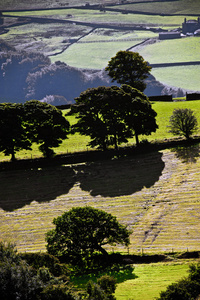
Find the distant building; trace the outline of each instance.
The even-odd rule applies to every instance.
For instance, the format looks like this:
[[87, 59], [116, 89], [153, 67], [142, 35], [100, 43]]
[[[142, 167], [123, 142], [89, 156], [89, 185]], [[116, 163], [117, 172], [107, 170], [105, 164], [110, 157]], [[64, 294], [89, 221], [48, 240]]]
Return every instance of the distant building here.
[[200, 29], [200, 18], [199, 16], [197, 20], [186, 20], [186, 17], [183, 24], [182, 22], [182, 30], [183, 34], [192, 33], [193, 33], [197, 30]]
[[181, 36], [180, 32], [177, 32], [171, 31], [169, 32], [160, 32], [159, 35], [159, 39], [161, 40], [172, 39], [176, 39], [181, 37]]

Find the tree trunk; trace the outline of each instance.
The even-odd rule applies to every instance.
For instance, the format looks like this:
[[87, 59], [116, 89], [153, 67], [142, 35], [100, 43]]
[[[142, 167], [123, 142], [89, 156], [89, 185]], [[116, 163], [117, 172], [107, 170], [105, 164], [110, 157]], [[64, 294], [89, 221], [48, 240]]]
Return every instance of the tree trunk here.
[[135, 133], [136, 142], [136, 146], [140, 145], [139, 144], [139, 140], [138, 135], [139, 134]]
[[96, 249], [101, 252], [104, 256], [108, 256], [108, 255], [107, 251], [103, 248], [102, 249], [101, 245], [96, 245]]
[[15, 161], [16, 160], [15, 155], [14, 149], [12, 149], [11, 157], [11, 161]]
[[114, 138], [114, 142], [116, 152], [118, 149], [117, 137], [115, 133]]

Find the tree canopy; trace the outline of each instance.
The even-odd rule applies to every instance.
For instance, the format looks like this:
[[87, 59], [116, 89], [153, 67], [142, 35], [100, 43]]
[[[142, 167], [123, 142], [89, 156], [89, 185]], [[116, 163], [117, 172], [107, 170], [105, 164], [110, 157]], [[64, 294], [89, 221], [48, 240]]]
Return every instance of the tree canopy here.
[[130, 232], [125, 225], [121, 225], [117, 220], [116, 217], [104, 211], [90, 207], [76, 207], [66, 212], [61, 216], [54, 218], [53, 223], [56, 227], [53, 229], [47, 232], [46, 236], [48, 253], [49, 253], [58, 257], [66, 256], [71, 257], [86, 257], [93, 254], [95, 252], [99, 252], [107, 256], [107, 252], [104, 247], [106, 245], [113, 245], [117, 243], [128, 246], [130, 242], [129, 238]]
[[0, 105], [0, 151], [4, 152], [5, 155], [11, 155], [11, 160], [14, 161], [15, 159], [15, 153], [20, 150], [24, 149], [29, 150], [31, 149], [31, 142], [28, 136], [27, 125], [24, 121], [25, 116], [24, 109], [22, 104], [2, 103]]
[[90, 136], [91, 140], [88, 144], [93, 147], [97, 146], [105, 151], [109, 145], [114, 145], [117, 150], [119, 144], [128, 142], [128, 138], [135, 136], [137, 145], [139, 143], [138, 136], [141, 134], [146, 134], [148, 135], [155, 131], [158, 127], [155, 118], [157, 114], [152, 108], [148, 98], [141, 92], [127, 85], [123, 85], [120, 87], [115, 86], [92, 88], [85, 91], [76, 99], [76, 105], [72, 106], [70, 114], [76, 114], [78, 121], [73, 127], [75, 131], [81, 134]]
[[146, 85], [144, 81], [149, 75], [151, 70], [151, 68], [141, 55], [139, 53], [130, 51], [120, 51], [113, 57], [112, 57], [107, 66], [105, 69], [110, 77], [111, 77], [113, 81], [116, 81], [121, 84], [126, 84], [131, 86], [143, 92], [146, 87]]
[[39, 143], [39, 148], [45, 157], [49, 157], [54, 154], [52, 147], [58, 147], [62, 142], [62, 140], [67, 138], [67, 134], [70, 126], [69, 123], [63, 115], [61, 111], [52, 105], [35, 100], [26, 101], [25, 105], [12, 103], [0, 103], [0, 151], [4, 152], [5, 155], [11, 155], [11, 159], [15, 161], [15, 155], [17, 151], [25, 149], [30, 151], [33, 142]]
[[187, 139], [190, 139], [191, 135], [198, 129], [198, 123], [193, 111], [192, 110], [187, 108], [185, 109], [184, 109], [179, 108], [174, 110], [172, 115], [170, 118], [170, 125], [168, 126], [170, 130], [168, 131], [170, 132], [174, 135], [179, 135], [183, 136]]
[[67, 134], [69, 129], [69, 123], [63, 115], [61, 111], [54, 106], [46, 103], [35, 100], [30, 100], [32, 101], [28, 101], [24, 104], [24, 108], [26, 116], [26, 120], [29, 125], [29, 131], [32, 142], [37, 142], [35, 143], [40, 144], [39, 148], [45, 157], [49, 157], [53, 155], [54, 151], [50, 148], [54, 147], [58, 147], [62, 142], [62, 140], [67, 138]]

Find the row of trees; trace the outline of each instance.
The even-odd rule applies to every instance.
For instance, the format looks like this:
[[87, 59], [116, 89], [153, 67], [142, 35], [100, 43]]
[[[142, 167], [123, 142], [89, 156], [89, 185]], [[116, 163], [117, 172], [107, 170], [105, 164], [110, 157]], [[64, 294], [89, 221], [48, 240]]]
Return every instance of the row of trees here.
[[49, 157], [54, 153], [51, 147], [58, 147], [67, 136], [69, 129], [69, 123], [62, 114], [62, 112], [55, 107], [51, 105], [34, 100], [30, 100], [24, 104], [0, 103], [0, 151], [4, 152], [5, 155], [11, 155], [12, 162], [14, 161], [16, 152], [23, 149], [30, 150], [33, 142], [39, 144], [39, 148], [45, 157]]
[[[33, 142], [38, 143], [40, 150], [46, 158], [54, 155], [53, 147], [58, 147], [63, 139], [67, 139], [67, 134], [77, 132], [83, 135], [90, 136], [89, 146], [96, 147], [103, 150], [107, 150], [109, 146], [114, 146], [117, 151], [119, 144], [125, 143], [135, 135], [137, 146], [139, 143], [139, 135], [149, 135], [157, 129], [156, 117], [157, 113], [153, 110], [151, 104], [146, 95], [142, 92], [146, 86], [144, 81], [149, 75], [151, 68], [143, 58], [139, 54], [128, 51], [119, 51], [109, 62], [106, 70], [113, 81], [117, 81], [121, 86], [112, 86], [110, 87], [100, 86], [96, 88], [90, 88], [81, 93], [79, 97], [75, 98], [76, 104], [72, 106], [68, 115], [75, 115], [77, 119], [77, 123], [70, 128], [69, 123], [59, 110], [52, 105], [34, 100], [28, 101], [24, 104], [14, 104], [8, 103], [0, 104], [0, 151], [2, 151], [7, 155], [11, 155], [13, 161], [15, 158], [15, 152], [21, 149], [30, 149]], [[179, 134], [183, 135], [188, 139], [193, 132], [197, 129], [197, 121], [191, 110], [183, 110], [175, 111], [170, 121], [170, 131], [174, 134]]]

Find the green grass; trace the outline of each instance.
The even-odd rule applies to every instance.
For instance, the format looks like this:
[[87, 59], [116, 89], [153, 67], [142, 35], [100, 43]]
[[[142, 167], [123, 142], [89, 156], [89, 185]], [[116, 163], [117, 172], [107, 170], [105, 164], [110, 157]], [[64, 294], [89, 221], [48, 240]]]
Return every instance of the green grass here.
[[115, 294], [117, 300], [151, 300], [159, 296], [159, 293], [164, 290], [165, 290], [168, 285], [177, 281], [187, 275], [188, 268], [188, 264], [170, 263], [166, 264], [159, 263], [155, 264], [149, 264], [135, 265], [135, 269], [133, 272], [137, 277], [134, 279], [127, 280], [123, 282], [118, 284]]
[[[98, 10], [76, 9], [67, 9], [65, 10], [50, 10], [36, 11], [16, 12], [12, 12], [12, 16], [30, 16], [54, 18], [74, 20], [74, 21], [89, 22], [100, 23], [98, 22], [108, 23], [141, 24], [154, 27], [165, 26], [180, 26], [183, 22], [185, 17], [190, 18], [194, 18], [190, 16], [167, 16], [135, 14], [123, 14], [120, 12], [110, 12], [108, 11], [105, 13]], [[72, 18], [67, 17], [68, 14], [72, 14]], [[4, 15], [11, 14], [5, 12]]]
[[161, 14], [196, 14], [196, 15], [200, 14], [199, 0], [189, 0], [191, 1], [185, 0], [180, 0], [178, 1], [173, 1], [175, 2], [169, 1], [164, 2], [156, 3], [145, 3], [145, 2], [138, 4], [131, 4], [123, 6], [120, 6], [121, 9], [128, 10], [142, 11], [145, 12]]
[[[166, 102], [156, 102], [152, 103], [152, 107], [157, 113], [156, 121], [159, 127], [155, 133], [153, 133], [149, 136], [141, 136], [140, 140], [144, 139], [148, 139], [150, 141], [158, 140], [162, 140], [166, 138], [172, 138], [172, 135], [168, 131], [167, 127], [169, 124], [169, 120], [175, 108], [189, 108], [194, 111], [198, 121], [198, 124], [200, 124], [200, 100], [195, 101], [188, 101]], [[68, 139], [64, 140], [62, 144], [58, 148], [54, 148], [56, 154], [60, 154], [71, 153], [81, 151], [85, 151], [88, 149], [92, 149], [86, 145], [90, 142], [90, 138], [86, 136], [82, 136], [78, 134], [73, 135], [69, 135]], [[43, 155], [39, 152], [37, 143], [32, 145], [32, 151], [24, 150], [20, 151], [16, 153], [16, 157], [19, 158], [27, 159], [40, 157]], [[0, 151], [0, 161], [10, 160], [10, 157], [6, 156]], [[76, 120], [74, 116], [68, 116], [67, 118], [71, 124], [75, 124]], [[135, 140], [134, 138], [129, 141], [129, 145], [135, 144]], [[200, 134], [200, 125], [198, 130], [197, 134]], [[67, 110], [63, 110], [63, 114], [66, 114]]]
[[200, 79], [199, 81], [200, 75], [200, 69], [199, 65], [194, 65], [192, 66], [181, 66], [177, 67], [157, 68], [153, 68], [151, 73], [160, 82], [166, 85], [168, 85], [172, 87], [175, 86], [184, 89], [192, 91], [200, 91]]
[[[132, 300], [130, 299], [139, 300], [151, 300], [158, 296], [161, 291], [165, 290], [168, 285], [177, 281], [188, 275], [189, 266], [193, 261], [184, 260], [180, 262], [156, 263], [144, 264], [135, 264], [134, 269], [132, 273], [127, 273], [122, 271], [115, 273], [114, 272], [109, 275], [113, 276], [117, 281], [117, 286], [115, 296], [118, 300]], [[77, 276], [71, 280], [77, 289], [84, 289], [89, 279], [95, 282], [101, 275], [97, 276], [88, 276]]]
[[[200, 186], [200, 168], [199, 147], [194, 147], [190, 149], [177, 149], [151, 153], [117, 160], [78, 164], [39, 168], [34, 168], [27, 170], [19, 170], [6, 172], [0, 171], [1, 188], [0, 193], [0, 240], [15, 242], [19, 251], [45, 251], [45, 232], [53, 227], [52, 219], [73, 207], [89, 205], [106, 211], [116, 216], [120, 222], [129, 226], [132, 231], [129, 253], [157, 253], [174, 251], [199, 250], [200, 228], [198, 217], [200, 210], [199, 200]], [[106, 249], [112, 250], [128, 253], [126, 248], [117, 245]]]
[[[120, 50], [125, 50], [133, 45], [134, 43], [133, 41], [116, 41], [118, 42], [100, 43], [94, 43], [84, 44], [78, 43], [74, 44], [67, 49], [64, 53], [51, 57], [51, 62], [60, 61], [58, 60], [65, 62], [69, 65], [74, 67], [78, 67], [88, 69], [100, 69], [105, 68], [109, 60]], [[139, 41], [135, 41], [136, 45]]]
[[[9, 10], [18, 9], [27, 9], [44, 8], [61, 7], [61, 9], [64, 5], [65, 7], [69, 5], [68, 4], [73, 6], [76, 5], [80, 6], [81, 4], [85, 5], [85, 2], [83, 2], [79, 0], [71, 0], [68, 2], [65, 1], [67, 0], [59, 0], [55, 1], [47, 0], [36, 0], [29, 2], [31, 1], [24, 0], [20, 0], [16, 2], [15, 0], [4, 0], [0, 5], [0, 9], [11, 9]], [[99, 0], [91, 0], [90, 3], [91, 4], [95, 4], [99, 3]]]
[[[179, 108], [189, 108], [193, 110], [198, 121], [198, 124], [200, 124], [200, 109], [199, 111], [200, 105], [200, 100], [196, 101], [184, 101], [178, 102], [180, 101], [174, 102], [155, 102], [152, 104], [152, 108], [157, 112], [157, 118], [156, 116], [157, 123], [159, 127], [156, 132], [157, 133], [153, 133], [147, 138], [150, 140], [161, 140], [163, 139], [172, 137], [172, 136], [168, 131], [169, 120], [171, 115], [172, 115], [174, 109]], [[197, 133], [198, 134], [200, 134], [200, 126]]]
[[[119, 32], [112, 30], [99, 29], [94, 32], [83, 38], [78, 43], [71, 45], [66, 51], [61, 54], [51, 57], [51, 61], [54, 62], [59, 60], [65, 62], [69, 65], [75, 67], [85, 68], [92, 69], [100, 69], [105, 68], [107, 64], [111, 57], [115, 55], [117, 51], [121, 50], [125, 50], [149, 38], [153, 38], [157, 37], [157, 34], [151, 32], [143, 31], [139, 31]], [[92, 42], [94, 43], [87, 43]]]
[[146, 47], [141, 49], [140, 53], [150, 64], [159, 63], [168, 63], [183, 62], [198, 61], [200, 60], [199, 55], [199, 51], [200, 39], [196, 37], [189, 37], [191, 38], [186, 38], [171, 40], [160, 41], [160, 42], [146, 46]]

